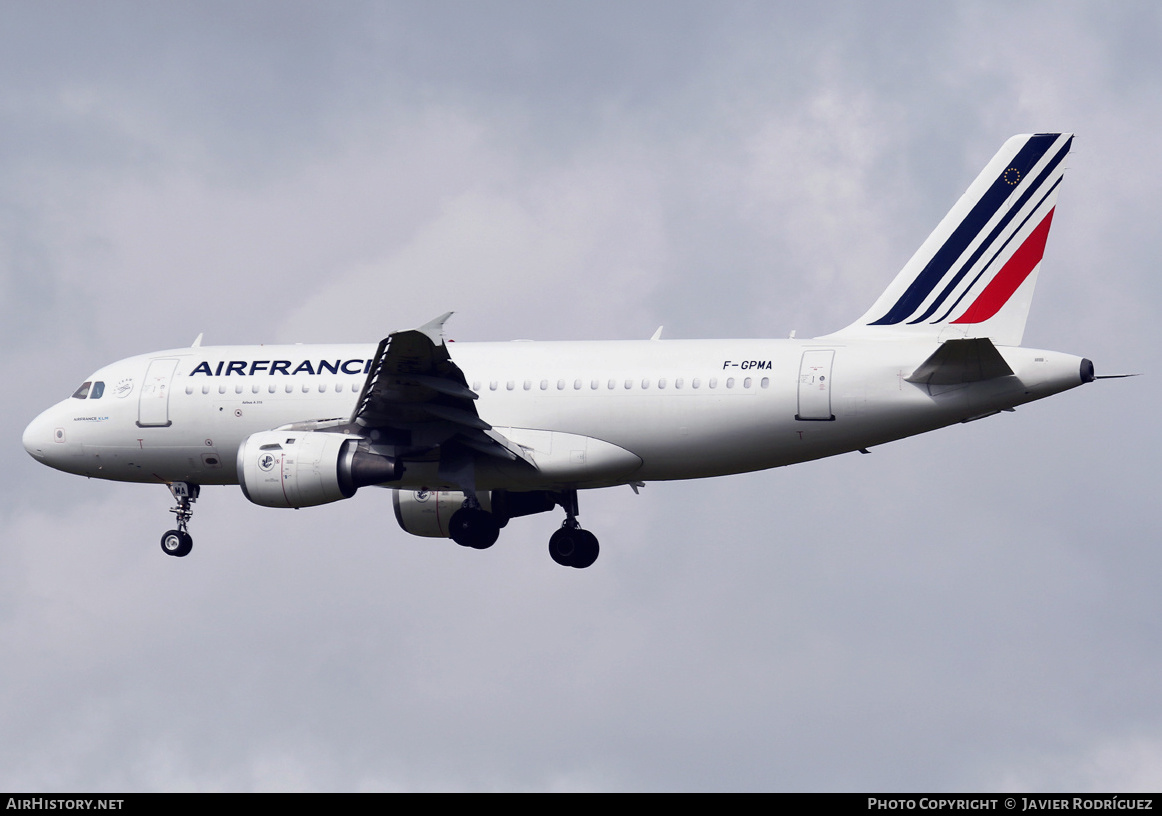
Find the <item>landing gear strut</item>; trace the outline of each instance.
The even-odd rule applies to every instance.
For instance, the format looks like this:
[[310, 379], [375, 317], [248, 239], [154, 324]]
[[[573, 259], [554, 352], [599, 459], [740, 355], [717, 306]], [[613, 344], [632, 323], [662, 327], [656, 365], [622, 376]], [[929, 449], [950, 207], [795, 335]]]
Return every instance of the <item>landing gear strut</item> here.
[[597, 538], [591, 533], [581, 528], [576, 519], [578, 514], [576, 490], [568, 490], [561, 493], [560, 504], [565, 510], [567, 516], [560, 529], [551, 536], [548, 545], [550, 557], [558, 564], [581, 569], [591, 566], [598, 557], [600, 548]]
[[192, 517], [192, 505], [197, 499], [200, 492], [200, 485], [183, 482], [174, 482], [168, 486], [178, 506], [169, 509], [176, 516], [178, 528], [174, 530], [169, 530], [162, 536], [160, 544], [163, 551], [168, 555], [182, 557], [188, 555], [192, 548], [192, 538], [188, 532], [188, 524]]

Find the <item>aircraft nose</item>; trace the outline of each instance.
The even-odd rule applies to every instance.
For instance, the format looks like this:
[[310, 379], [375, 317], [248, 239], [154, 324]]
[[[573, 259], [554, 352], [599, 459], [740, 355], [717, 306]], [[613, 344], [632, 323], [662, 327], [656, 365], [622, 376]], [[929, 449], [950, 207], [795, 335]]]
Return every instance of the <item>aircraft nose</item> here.
[[[22, 438], [22, 442], [25, 449], [30, 455], [41, 461], [45, 461], [54, 442], [56, 431], [53, 426], [52, 420], [47, 411], [37, 416], [25, 429]], [[63, 428], [60, 432], [63, 434]]]

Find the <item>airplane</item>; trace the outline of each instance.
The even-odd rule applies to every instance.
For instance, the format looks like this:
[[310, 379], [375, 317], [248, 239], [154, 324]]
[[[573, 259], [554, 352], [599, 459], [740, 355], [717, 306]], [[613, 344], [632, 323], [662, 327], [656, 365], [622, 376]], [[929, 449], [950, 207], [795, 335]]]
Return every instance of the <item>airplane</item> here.
[[302, 508], [348, 499], [364, 486], [391, 488], [398, 525], [413, 535], [448, 538], [467, 548], [488, 549], [511, 519], [562, 508], [566, 518], [549, 539], [550, 557], [563, 566], [586, 569], [600, 554], [598, 539], [578, 523], [578, 491], [757, 471], [857, 451], [935, 429], [987, 417], [1097, 379], [1089, 359], [1020, 346], [1073, 134], [1039, 133], [1009, 138], [882, 294], [858, 320], [838, 332], [808, 339], [664, 340], [659, 335], [640, 341], [445, 343], [446, 314], [416, 329], [392, 332], [377, 345], [202, 346], [165, 350], [121, 360], [94, 372], [72, 395], [34, 418], [22, 435], [24, 447], [35, 459], [58, 470], [94, 478], [168, 485], [178, 526], [160, 539], [164, 553], [181, 558], [190, 553], [192, 507], [204, 485], [240, 485], [248, 501], [270, 508]]

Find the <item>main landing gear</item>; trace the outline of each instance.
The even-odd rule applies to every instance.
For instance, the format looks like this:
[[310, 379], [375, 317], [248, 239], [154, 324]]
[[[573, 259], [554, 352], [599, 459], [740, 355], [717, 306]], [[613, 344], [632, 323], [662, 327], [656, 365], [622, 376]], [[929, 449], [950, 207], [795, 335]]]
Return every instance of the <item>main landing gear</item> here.
[[449, 519], [449, 535], [458, 545], [478, 549], [488, 549], [498, 540], [500, 530], [511, 518], [547, 511], [559, 504], [566, 512], [566, 521], [549, 539], [549, 555], [557, 564], [578, 568], [587, 568], [596, 561], [600, 550], [597, 538], [591, 533], [581, 528], [576, 519], [578, 512], [577, 491], [573, 489], [560, 492], [535, 491], [527, 493], [509, 493], [494, 491], [491, 497], [492, 512], [484, 510], [477, 499], [471, 495]]
[[595, 562], [599, 554], [599, 544], [597, 539], [592, 533], [581, 528], [574, 519], [567, 519], [563, 524], [550, 538], [548, 547], [550, 556], [557, 564], [578, 568], [587, 568]]
[[453, 513], [449, 521], [449, 535], [459, 545], [476, 549], [488, 549], [498, 540], [501, 525], [495, 514], [482, 509], [477, 499], [471, 495], [465, 501], [460, 509]]
[[197, 499], [200, 492], [200, 485], [183, 482], [174, 482], [169, 485], [170, 491], [178, 505], [170, 510], [177, 518], [178, 529], [168, 531], [162, 536], [160, 544], [163, 551], [168, 555], [178, 557], [185, 557], [192, 549], [192, 538], [188, 532], [188, 524], [192, 517], [192, 505]]
[[578, 513], [577, 490], [568, 490], [560, 494], [559, 502], [566, 512], [567, 517], [560, 528], [550, 538], [548, 546], [550, 556], [557, 564], [582, 569], [590, 566], [597, 560], [600, 550], [598, 540], [593, 534], [581, 528], [576, 519]]

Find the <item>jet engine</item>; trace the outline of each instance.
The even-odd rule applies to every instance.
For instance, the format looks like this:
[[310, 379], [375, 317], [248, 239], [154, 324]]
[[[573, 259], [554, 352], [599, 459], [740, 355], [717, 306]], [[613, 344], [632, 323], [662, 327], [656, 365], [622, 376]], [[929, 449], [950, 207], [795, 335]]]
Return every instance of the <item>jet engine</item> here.
[[403, 472], [402, 464], [392, 458], [359, 450], [359, 440], [343, 434], [317, 431], [275, 431], [252, 434], [240, 446], [237, 461], [238, 478], [245, 496], [253, 503], [268, 507], [295, 508], [320, 505], [352, 497], [358, 488], [399, 479]]
[[[419, 536], [450, 538], [449, 522], [453, 514], [462, 507], [466, 497], [463, 492], [444, 490], [422, 490], [418, 491], [393, 489], [393, 501], [396, 518], [401, 528], [410, 534]], [[495, 516], [499, 527], [504, 527], [511, 518], [553, 510], [557, 502], [553, 494], [547, 491], [512, 492], [504, 490], [480, 491], [477, 495], [481, 508]]]

